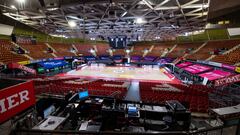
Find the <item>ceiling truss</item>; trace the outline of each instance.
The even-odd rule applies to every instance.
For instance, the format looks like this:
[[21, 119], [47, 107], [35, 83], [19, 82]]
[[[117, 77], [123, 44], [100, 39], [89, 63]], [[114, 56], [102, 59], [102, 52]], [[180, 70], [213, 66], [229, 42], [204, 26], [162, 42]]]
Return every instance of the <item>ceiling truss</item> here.
[[[126, 35], [131, 39], [151, 40], [158, 39], [172, 38], [184, 33], [204, 29], [207, 21], [209, 2], [209, 0], [126, 0], [128, 1], [120, 0], [113, 0], [102, 2], [91, 2], [81, 3], [77, 1], [69, 3], [61, 3], [57, 0], [52, 0], [54, 4], [44, 7], [38, 3], [41, 0], [31, 0], [31, 2], [20, 4], [15, 3], [17, 10], [9, 8], [1, 8], [3, 14], [26, 24], [43, 32], [58, 35], [64, 35], [73, 37], [88, 38], [96, 38], [100, 37], [105, 39], [109, 36], [114, 35]], [[5, 7], [9, 7], [14, 4], [13, 0], [7, 1], [0, 1]], [[68, 24], [69, 21], [74, 21], [78, 24], [75, 28], [71, 28]], [[146, 22], [142, 24], [136, 23], [136, 18], [143, 18]]]

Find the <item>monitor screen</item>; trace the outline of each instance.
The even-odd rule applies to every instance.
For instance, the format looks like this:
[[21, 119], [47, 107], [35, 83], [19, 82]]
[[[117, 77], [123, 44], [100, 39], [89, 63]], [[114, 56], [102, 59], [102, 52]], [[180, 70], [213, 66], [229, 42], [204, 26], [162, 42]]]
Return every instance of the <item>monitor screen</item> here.
[[88, 91], [81, 91], [83, 92], [79, 92], [79, 98], [80, 100], [83, 99], [87, 98], [89, 96]]
[[54, 105], [51, 105], [51, 106], [44, 110], [44, 118], [48, 117], [51, 113], [55, 111], [56, 109]]
[[128, 108], [128, 112], [131, 113], [136, 113], [137, 112], [137, 108], [135, 107], [129, 106]]

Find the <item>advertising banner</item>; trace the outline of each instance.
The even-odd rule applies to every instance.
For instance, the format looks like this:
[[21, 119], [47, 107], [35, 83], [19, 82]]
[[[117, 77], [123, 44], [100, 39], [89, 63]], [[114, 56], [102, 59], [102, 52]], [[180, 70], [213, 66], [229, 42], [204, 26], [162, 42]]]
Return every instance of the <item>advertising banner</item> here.
[[63, 58], [68, 60], [69, 59], [73, 59], [73, 57], [71, 56], [66, 56]]
[[147, 56], [143, 58], [145, 62], [146, 61], [152, 61], [156, 59], [158, 57], [149, 56]]
[[0, 90], [0, 123], [1, 123], [9, 119], [15, 115], [26, 109], [35, 104], [35, 99], [33, 83], [31, 80], [30, 82], [26, 82]]
[[142, 57], [140, 56], [131, 56], [130, 58], [131, 62], [136, 62], [140, 61]]
[[62, 60], [53, 60], [51, 61], [39, 62], [38, 64], [42, 66], [43, 68], [48, 69], [54, 68], [67, 65], [67, 62], [66, 62]]
[[20, 61], [22, 62], [18, 62], [18, 64], [25, 65], [30, 64], [30, 61]]
[[221, 67], [229, 70], [235, 71], [236, 67], [236, 66], [226, 64], [215, 62], [207, 61], [197, 60], [198, 64], [199, 63], [205, 64], [217, 67]]
[[235, 71], [236, 67], [231, 65], [223, 64], [222, 63], [222, 68], [224, 68]]
[[236, 67], [235, 70], [235, 72], [240, 73], [240, 67]]
[[56, 58], [52, 58], [55, 60], [64, 60], [64, 57], [58, 57]]
[[9, 65], [8, 63], [8, 68], [13, 69], [19, 69], [25, 71], [29, 73], [36, 74], [36, 70], [33, 69], [17, 63], [10, 63]]
[[233, 83], [238, 82], [240, 81], [240, 74], [238, 74], [236, 75], [231, 76], [224, 78], [220, 79], [215, 81], [215, 87], [224, 85]]
[[188, 62], [185, 62], [175, 65], [180, 68], [181, 68], [192, 65], [194, 63]]
[[30, 63], [35, 63], [42, 62], [42, 60], [30, 60]]
[[172, 63], [174, 59], [170, 58], [158, 58], [160, 59], [156, 60], [157, 63], [162, 64], [168, 63]]
[[221, 63], [209, 61], [208, 64], [209, 65], [211, 65], [217, 67], [222, 67], [222, 64]]
[[213, 70], [215, 71], [205, 73], [198, 75], [204, 78], [206, 78], [211, 81], [214, 80], [226, 77], [232, 74], [229, 72], [224, 71], [220, 70]]

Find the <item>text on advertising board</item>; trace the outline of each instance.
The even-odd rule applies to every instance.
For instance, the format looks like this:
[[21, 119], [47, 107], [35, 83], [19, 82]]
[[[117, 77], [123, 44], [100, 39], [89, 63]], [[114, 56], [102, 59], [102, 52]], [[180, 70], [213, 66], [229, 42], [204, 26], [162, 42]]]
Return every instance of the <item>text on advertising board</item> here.
[[5, 121], [29, 107], [35, 104], [35, 98], [33, 84], [32, 82], [27, 82], [14, 86], [10, 87], [0, 90], [0, 123], [4, 122]]
[[232, 76], [231, 76], [217, 80], [216, 79], [215, 83], [216, 88], [217, 86], [221, 86], [227, 84], [238, 82], [240, 81], [240, 74]]

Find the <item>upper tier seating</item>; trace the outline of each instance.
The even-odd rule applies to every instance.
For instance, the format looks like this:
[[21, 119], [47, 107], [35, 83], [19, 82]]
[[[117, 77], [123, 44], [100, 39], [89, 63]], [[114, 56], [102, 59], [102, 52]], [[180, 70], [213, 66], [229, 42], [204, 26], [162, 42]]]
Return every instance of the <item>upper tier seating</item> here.
[[225, 55], [217, 55], [216, 57], [211, 60], [212, 61], [223, 63], [233, 65], [240, 62], [240, 48], [237, 49]]
[[224, 40], [220, 41], [209, 41], [206, 46], [205, 46], [202, 48], [197, 52], [186, 57], [187, 59], [200, 60], [205, 60], [211, 56], [210, 52], [214, 52], [214, 50], [224, 48], [230, 49], [239, 44], [240, 40]]
[[104, 44], [101, 44], [97, 45], [97, 54], [98, 56], [105, 55], [109, 55], [109, 52], [106, 51], [111, 48], [108, 46], [110, 45]]
[[[195, 53], [191, 54], [186, 57], [187, 59], [200, 60], [205, 60], [211, 56], [211, 53], [218, 49], [227, 48], [226, 50], [228, 50], [239, 44], [240, 44], [240, 40], [224, 40], [220, 41], [209, 41], [205, 46]], [[48, 46], [44, 43], [38, 43], [37, 45], [27, 44], [20, 44], [21, 47], [26, 50], [30, 52], [28, 55], [34, 59], [54, 58], [54, 57], [51, 53], [47, 53]], [[5, 63], [15, 61], [23, 61], [28, 59], [21, 55], [15, 54], [10, 52], [11, 48], [16, 47], [9, 42], [11, 41], [4, 40], [0, 40], [1, 44], [8, 44], [1, 47], [1, 53], [2, 57], [0, 62], [4, 62]], [[178, 57], [183, 56], [186, 50], [190, 49], [194, 50], [204, 43], [182, 43], [177, 45], [175, 49], [166, 56], [169, 57]], [[234, 64], [239, 62], [239, 49], [231, 52], [231, 53], [224, 55], [219, 55], [212, 59], [212, 61], [215, 61], [228, 64]], [[55, 54], [59, 57], [66, 56], [74, 56], [74, 53], [70, 52], [72, 46], [68, 44], [51, 43], [50, 45], [56, 50]], [[148, 53], [147, 56], [161, 56], [164, 50], [170, 50], [173, 46], [173, 44], [167, 44], [163, 44], [155, 45], [151, 52]], [[92, 45], [77, 44], [76, 47], [78, 51], [78, 54], [81, 54], [85, 56], [93, 56], [90, 52], [91, 49], [94, 49], [94, 46]], [[129, 54], [132, 56], [142, 56], [145, 49], [150, 49], [152, 45], [145, 45], [139, 44], [141, 45], [135, 45], [133, 51]], [[95, 46], [98, 48], [96, 53], [98, 56], [105, 55], [110, 55], [107, 51], [110, 47], [106, 44], [100, 44]], [[126, 55], [125, 49], [116, 49], [113, 51], [113, 55]]]
[[39, 43], [35, 45], [29, 44], [19, 44], [21, 47], [28, 51], [29, 51], [29, 56], [30, 56], [34, 59], [41, 59], [48, 58], [52, 58], [53, 56], [51, 53], [47, 53], [48, 46], [46, 45], [44, 44], [46, 43]]
[[78, 44], [77, 44], [75, 44], [76, 47], [78, 51], [78, 54], [82, 54], [84, 56], [92, 56], [92, 54], [90, 52], [91, 49], [94, 49], [93, 45]]
[[75, 54], [69, 51], [73, 48], [72, 45], [68, 44], [62, 44], [58, 43], [56, 44], [50, 44], [56, 51], [56, 53], [55, 54], [59, 57], [69, 56], [73, 56]]
[[171, 53], [167, 54], [167, 57], [175, 58], [183, 56], [185, 53], [189, 53], [189, 52], [194, 50], [201, 46], [203, 43], [180, 43], [182, 44], [177, 44], [176, 48], [174, 48], [174, 49]]
[[130, 53], [130, 55], [139, 56], [143, 56], [145, 48], [146, 49], [148, 49], [149, 50], [151, 46], [152, 45], [135, 45], [133, 50], [134, 51]]
[[147, 56], [159, 56], [157, 57], [161, 56], [164, 51], [169, 50], [173, 47], [173, 44], [160, 44], [158, 45], [154, 45], [154, 47], [151, 52], [148, 53]]
[[0, 62], [4, 63], [5, 64], [13, 62], [25, 61], [29, 59], [27, 58], [22, 55], [13, 53], [12, 51], [11, 53], [11, 48], [15, 47], [13, 46], [9, 40], [0, 40]]

